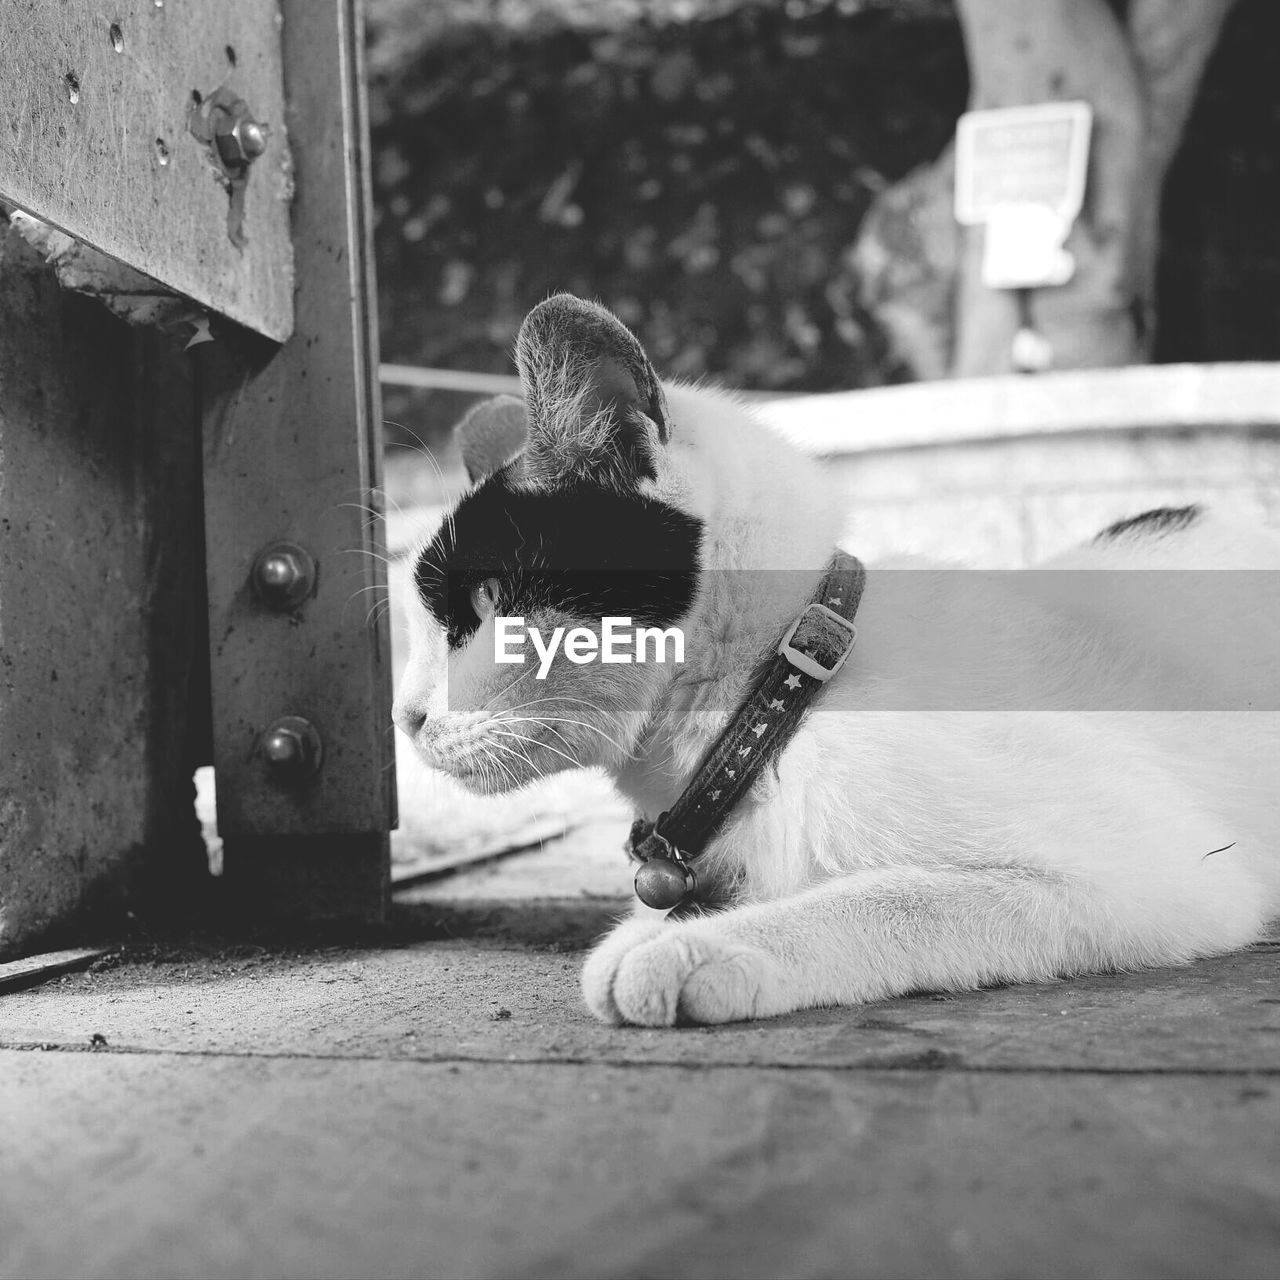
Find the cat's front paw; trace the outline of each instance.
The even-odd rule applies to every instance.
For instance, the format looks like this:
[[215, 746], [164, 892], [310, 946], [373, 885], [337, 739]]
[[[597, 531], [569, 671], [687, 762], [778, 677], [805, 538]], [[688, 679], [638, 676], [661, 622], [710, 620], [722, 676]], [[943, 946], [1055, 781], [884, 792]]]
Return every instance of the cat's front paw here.
[[717, 933], [712, 922], [671, 923], [637, 920], [626, 923], [607, 938], [588, 959], [583, 974], [584, 995], [591, 1010], [606, 1022], [669, 1027], [677, 1022], [720, 1023], [786, 1012], [795, 1005], [787, 1001], [782, 977], [775, 963], [760, 950]]
[[592, 950], [584, 965], [581, 978], [583, 996], [591, 1012], [603, 1021], [617, 1026], [627, 1020], [613, 999], [613, 989], [617, 971], [628, 952], [657, 936], [667, 927], [665, 919], [655, 915], [635, 918], [622, 922]]

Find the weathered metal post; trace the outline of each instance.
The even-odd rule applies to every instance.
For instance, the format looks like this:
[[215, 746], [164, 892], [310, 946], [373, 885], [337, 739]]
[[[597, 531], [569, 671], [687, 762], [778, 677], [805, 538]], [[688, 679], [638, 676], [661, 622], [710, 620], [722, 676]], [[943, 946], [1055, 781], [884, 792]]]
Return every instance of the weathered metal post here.
[[282, 8], [287, 132], [296, 167], [292, 235], [297, 286], [295, 328], [282, 347], [239, 329], [199, 348], [204, 427], [205, 497], [215, 767], [226, 874], [244, 905], [272, 913], [378, 918], [384, 906], [394, 791], [388, 640], [377, 603], [386, 586], [378, 530], [364, 504], [378, 501], [381, 480], [376, 345], [369, 237], [369, 197], [358, 7], [352, 0], [286, 0]]
[[0, 1], [0, 198], [31, 216], [24, 229], [51, 264], [12, 230], [0, 230], [0, 951], [19, 949], [96, 894], [159, 884], [158, 868], [199, 869], [189, 787], [192, 767], [214, 757], [228, 886], [245, 909], [268, 914], [378, 919], [384, 910], [394, 786], [387, 635], [373, 605], [385, 589], [379, 530], [366, 508], [377, 505], [381, 466], [358, 0], [188, 0], [182, 5], [123, 0], [105, 17], [84, 0], [46, 7]]

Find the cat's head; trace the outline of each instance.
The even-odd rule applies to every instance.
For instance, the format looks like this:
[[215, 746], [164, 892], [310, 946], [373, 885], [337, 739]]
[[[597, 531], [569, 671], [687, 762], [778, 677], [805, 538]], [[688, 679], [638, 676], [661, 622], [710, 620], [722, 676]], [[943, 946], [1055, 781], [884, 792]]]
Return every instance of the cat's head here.
[[[629, 755], [673, 667], [660, 661], [602, 662], [604, 619], [630, 618], [632, 626], [666, 631], [686, 618], [697, 594], [702, 522], [680, 504], [681, 483], [669, 455], [674, 426], [659, 379], [635, 336], [605, 308], [562, 294], [533, 309], [520, 330], [516, 350], [524, 402], [508, 397], [482, 405], [459, 424], [458, 437], [473, 484], [415, 560], [409, 660], [396, 697], [394, 717], [424, 760], [478, 791], [503, 791], [573, 765], [618, 765]], [[495, 644], [500, 620], [519, 618], [524, 624], [505, 623], [508, 654], [524, 656], [524, 663], [500, 663]], [[548, 647], [559, 629], [559, 646], [549, 661], [536, 650], [529, 629]], [[596, 638], [595, 657], [584, 634], [568, 654], [564, 639], [581, 628]], [[627, 653], [626, 636], [614, 623], [613, 654]]]

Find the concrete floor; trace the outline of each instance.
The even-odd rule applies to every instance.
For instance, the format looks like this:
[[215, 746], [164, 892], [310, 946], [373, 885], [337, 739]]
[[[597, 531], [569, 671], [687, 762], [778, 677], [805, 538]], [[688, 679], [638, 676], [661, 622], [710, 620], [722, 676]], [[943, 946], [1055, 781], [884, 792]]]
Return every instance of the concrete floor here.
[[590, 1021], [577, 997], [578, 948], [606, 925], [613, 904], [585, 901], [503, 905], [419, 898], [390, 944], [267, 949], [246, 945], [133, 946], [93, 970], [0, 998], [0, 1267], [3, 1277], [409, 1276], [686, 1277], [1273, 1277], [1280, 1273], [1280, 939], [1187, 969], [959, 995], [919, 997], [709, 1030], [614, 1030]]

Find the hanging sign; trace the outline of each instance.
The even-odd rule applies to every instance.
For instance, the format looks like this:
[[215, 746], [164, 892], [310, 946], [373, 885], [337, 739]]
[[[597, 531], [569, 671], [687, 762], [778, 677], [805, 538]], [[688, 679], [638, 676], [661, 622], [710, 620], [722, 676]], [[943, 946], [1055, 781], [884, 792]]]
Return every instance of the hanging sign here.
[[1082, 102], [1056, 102], [1020, 107], [973, 111], [959, 118], [956, 139], [955, 217], [964, 225], [986, 225], [983, 283], [993, 288], [1032, 288], [1066, 283], [1074, 271], [1074, 260], [1063, 246], [1083, 202], [1092, 114], [1089, 104]]

